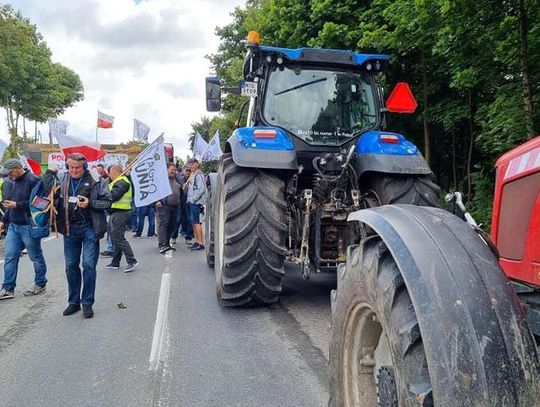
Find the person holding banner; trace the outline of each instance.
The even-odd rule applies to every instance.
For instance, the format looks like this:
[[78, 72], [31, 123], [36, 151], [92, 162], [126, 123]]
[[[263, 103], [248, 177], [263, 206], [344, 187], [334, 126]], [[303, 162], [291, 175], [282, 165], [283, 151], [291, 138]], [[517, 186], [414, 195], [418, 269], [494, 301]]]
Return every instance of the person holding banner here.
[[113, 248], [113, 256], [110, 264], [106, 265], [105, 268], [118, 270], [123, 253], [127, 263], [127, 268], [124, 269], [124, 273], [132, 272], [137, 268], [138, 264], [131, 247], [125, 236], [126, 229], [131, 219], [132, 203], [133, 191], [131, 183], [127, 176], [123, 174], [121, 165], [111, 165], [109, 172], [109, 176], [112, 181], [108, 184], [112, 201], [108, 226], [108, 233], [112, 240]]
[[177, 216], [178, 214], [180, 203], [180, 190], [181, 186], [176, 179], [176, 167], [174, 163], [167, 163], [167, 170], [171, 192], [171, 194], [160, 200], [156, 203], [156, 207], [158, 214], [158, 228], [159, 252], [164, 253], [170, 250], [175, 250], [171, 247], [170, 243], [174, 230], [178, 228]]

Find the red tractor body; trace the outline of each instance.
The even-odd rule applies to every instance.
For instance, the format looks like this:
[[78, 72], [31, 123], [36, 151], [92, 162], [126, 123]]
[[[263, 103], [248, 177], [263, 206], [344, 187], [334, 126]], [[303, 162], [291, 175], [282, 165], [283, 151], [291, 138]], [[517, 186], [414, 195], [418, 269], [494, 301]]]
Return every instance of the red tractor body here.
[[540, 135], [522, 145], [506, 153], [497, 161], [496, 166], [497, 173], [492, 218], [491, 236], [500, 253], [500, 264], [510, 279], [540, 288]]

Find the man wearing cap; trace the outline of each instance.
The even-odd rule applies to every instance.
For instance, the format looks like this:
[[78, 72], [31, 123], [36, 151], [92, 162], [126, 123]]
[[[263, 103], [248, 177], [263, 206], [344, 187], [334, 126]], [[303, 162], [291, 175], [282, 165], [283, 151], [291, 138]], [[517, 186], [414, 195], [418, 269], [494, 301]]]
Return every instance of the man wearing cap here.
[[24, 170], [20, 161], [16, 159], [10, 159], [5, 162], [4, 167], [8, 172], [8, 177], [2, 186], [3, 196], [2, 204], [5, 209], [5, 213], [0, 222], [0, 231], [7, 227], [7, 234], [5, 240], [4, 282], [0, 291], [0, 300], [14, 298], [19, 259], [22, 251], [25, 247], [34, 266], [34, 284], [23, 295], [36, 295], [45, 291], [47, 281], [46, 276], [47, 269], [41, 246], [41, 239], [30, 237], [29, 228], [30, 211], [29, 200], [32, 189], [40, 180], [28, 171]]
[[203, 174], [199, 169], [199, 163], [197, 159], [193, 158], [189, 160], [189, 162], [191, 169], [191, 175], [188, 180], [184, 185], [184, 190], [187, 190], [187, 197], [186, 202], [189, 221], [193, 228], [195, 240], [190, 250], [204, 250], [202, 227], [200, 220], [200, 215], [203, 211], [203, 207], [206, 202], [206, 189], [205, 178]]

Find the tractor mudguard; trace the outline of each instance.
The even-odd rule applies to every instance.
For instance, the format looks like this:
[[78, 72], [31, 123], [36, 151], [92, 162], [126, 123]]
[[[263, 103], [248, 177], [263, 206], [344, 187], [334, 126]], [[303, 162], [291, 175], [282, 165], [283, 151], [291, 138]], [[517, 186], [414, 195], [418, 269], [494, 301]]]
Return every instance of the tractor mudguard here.
[[238, 166], [242, 167], [276, 169], [297, 170], [297, 159], [294, 145], [287, 134], [282, 129], [270, 127], [247, 127], [235, 130], [231, 136], [227, 141], [234, 163]]
[[357, 142], [356, 149], [357, 156], [355, 163], [355, 168], [359, 176], [366, 172], [374, 172], [398, 174], [432, 175], [432, 171], [424, 158], [415, 145], [407, 140], [400, 134], [390, 132], [370, 131], [363, 134]]
[[366, 224], [378, 234], [390, 251], [402, 276], [416, 313], [427, 360], [435, 404], [443, 406], [473, 405], [477, 406], [506, 405], [532, 406], [539, 401], [540, 365], [538, 353], [525, 313], [512, 287], [489, 248], [467, 224], [455, 216], [441, 209], [406, 205], [390, 205], [350, 213], [349, 220]]

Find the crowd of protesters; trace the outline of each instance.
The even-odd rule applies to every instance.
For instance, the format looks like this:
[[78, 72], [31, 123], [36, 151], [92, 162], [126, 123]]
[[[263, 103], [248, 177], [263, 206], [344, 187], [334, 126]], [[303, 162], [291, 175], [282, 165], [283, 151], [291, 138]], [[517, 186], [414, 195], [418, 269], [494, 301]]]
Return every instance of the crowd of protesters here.
[[[175, 249], [179, 235], [184, 237], [186, 245], [193, 251], [204, 250], [203, 234], [200, 219], [206, 199], [206, 188], [204, 175], [200, 172], [198, 160], [192, 159], [183, 167], [169, 163], [167, 169], [171, 191], [170, 195], [151, 205], [136, 208], [133, 201], [133, 186], [128, 173], [119, 165], [113, 165], [107, 168], [100, 164], [96, 168], [97, 180], [91, 175], [85, 157], [74, 152], [66, 157], [66, 172], [60, 173], [54, 169], [48, 169], [41, 180], [44, 194], [50, 198], [50, 206], [55, 214], [54, 229], [63, 235], [65, 266], [68, 289], [68, 305], [62, 313], [66, 316], [74, 314], [82, 309], [84, 318], [92, 318], [96, 281], [96, 268], [99, 256], [110, 257], [110, 263], [104, 267], [113, 270], [119, 269], [122, 257], [126, 260], [125, 274], [136, 270], [139, 264], [131, 246], [125, 235], [127, 230], [132, 230], [134, 239], [142, 237], [146, 218], [148, 218], [147, 237], [151, 238], [156, 236], [155, 224], [157, 215], [158, 252], [162, 254]], [[18, 159], [9, 159], [4, 164], [5, 178], [0, 178], [0, 233], [5, 232], [5, 248], [4, 279], [0, 293], [0, 300], [14, 298], [19, 261], [23, 250], [27, 250], [28, 256], [33, 263], [35, 276], [33, 285], [24, 292], [24, 296], [37, 295], [46, 291], [47, 269], [41, 246], [41, 237], [35, 237], [30, 207], [32, 195], [40, 179], [24, 168]], [[100, 253], [99, 243], [106, 233], [105, 250]]]

